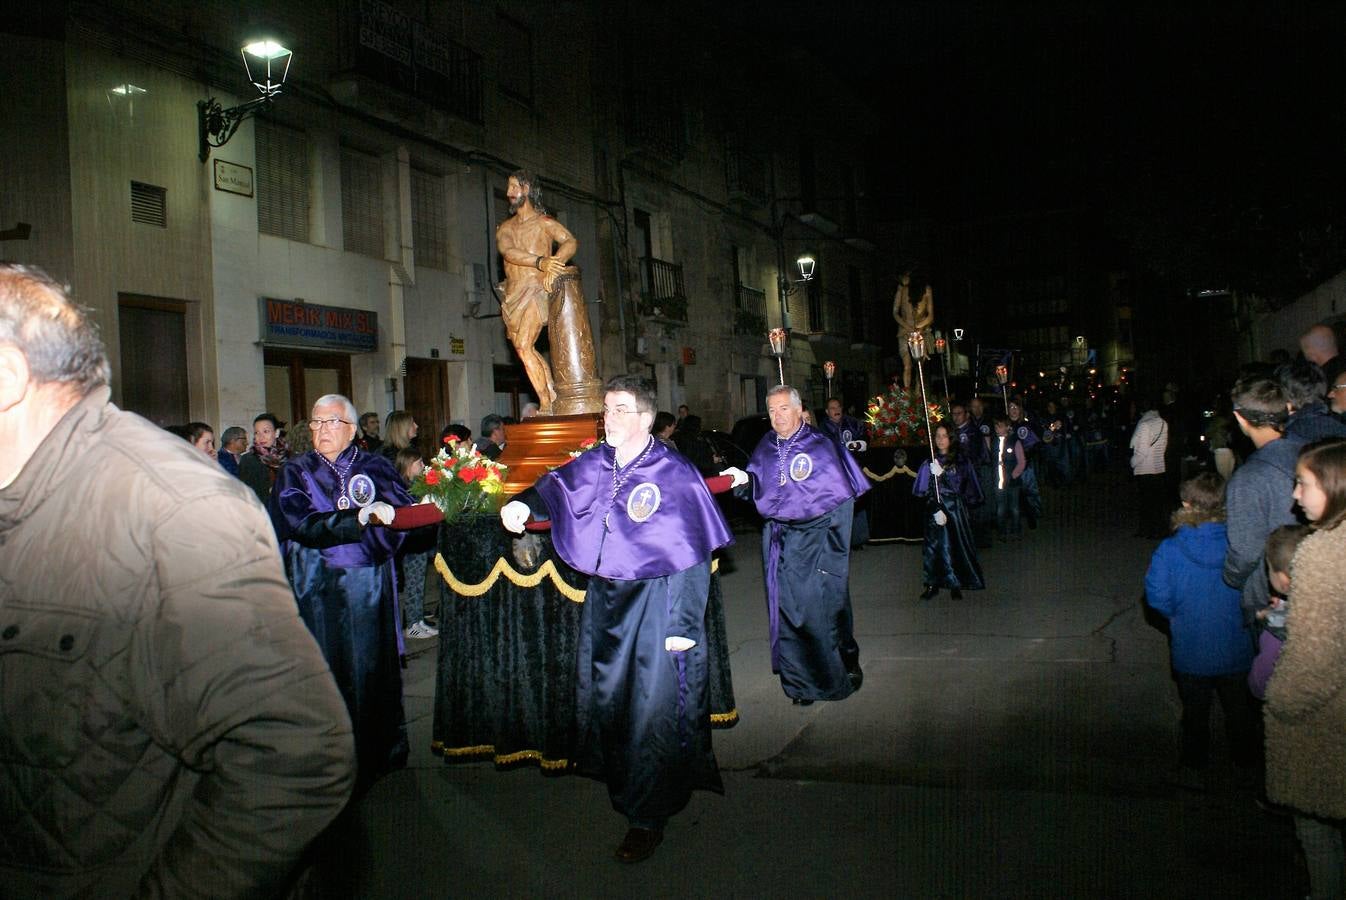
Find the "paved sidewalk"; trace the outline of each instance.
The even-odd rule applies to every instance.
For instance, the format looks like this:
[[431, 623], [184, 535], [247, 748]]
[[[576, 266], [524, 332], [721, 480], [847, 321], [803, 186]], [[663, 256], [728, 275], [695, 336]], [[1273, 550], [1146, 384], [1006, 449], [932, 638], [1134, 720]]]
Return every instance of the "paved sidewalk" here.
[[597, 781], [544, 775], [532, 767], [499, 772], [488, 763], [446, 765], [429, 751], [436, 642], [412, 642], [406, 705], [413, 739], [412, 767], [378, 783], [359, 809], [360, 839], [349, 855], [352, 897], [1102, 897], [1289, 898], [1294, 849], [1290, 819], [1263, 813], [1220, 756], [1208, 792], [1195, 793], [1166, 786], [1162, 777], [1175, 756], [1179, 704], [1168, 674], [1166, 639], [1144, 617], [1139, 590], [1154, 543], [1132, 538], [1129, 484], [1115, 476], [1049, 494], [1044, 522], [1018, 544], [998, 545], [983, 556], [989, 588], [960, 600], [920, 601], [920, 545], [871, 546], [853, 556], [852, 600], [866, 678], [862, 692], [843, 702], [793, 707], [770, 672], [756, 534], [742, 534], [721, 568], [740, 724], [714, 735], [727, 793], [695, 796], [689, 808], [671, 821], [660, 850], [647, 862], [626, 867], [611, 857], [626, 827]]

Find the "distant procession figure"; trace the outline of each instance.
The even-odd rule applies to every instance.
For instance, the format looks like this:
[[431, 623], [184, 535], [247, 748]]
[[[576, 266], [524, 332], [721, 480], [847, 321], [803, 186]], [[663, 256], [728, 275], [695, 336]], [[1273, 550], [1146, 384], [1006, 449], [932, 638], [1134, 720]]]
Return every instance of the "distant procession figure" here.
[[[596, 376], [593, 345], [577, 267], [567, 265], [578, 250], [578, 241], [562, 224], [544, 212], [536, 177], [521, 169], [509, 177], [507, 191], [512, 216], [497, 227], [497, 248], [504, 262], [502, 314], [508, 336], [518, 354], [538, 398], [540, 415], [597, 412], [601, 407], [601, 383]], [[555, 371], [534, 346], [544, 327], [549, 327]]]
[[904, 273], [899, 280], [899, 287], [894, 299], [893, 314], [899, 326], [899, 335], [904, 339], [898, 340], [903, 364], [903, 386], [907, 391], [911, 388], [913, 360], [905, 337], [913, 333], [925, 333], [933, 323], [933, 291], [927, 284], [917, 304], [913, 305], [910, 295], [910, 273]]

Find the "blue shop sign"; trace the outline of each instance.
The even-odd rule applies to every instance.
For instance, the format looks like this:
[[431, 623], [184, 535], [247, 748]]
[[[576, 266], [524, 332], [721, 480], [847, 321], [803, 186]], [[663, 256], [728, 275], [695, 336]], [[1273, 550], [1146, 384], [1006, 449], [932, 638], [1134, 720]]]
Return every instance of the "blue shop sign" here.
[[375, 352], [378, 348], [378, 324], [376, 311], [330, 306], [270, 298], [259, 298], [259, 312], [261, 323], [262, 339], [265, 344], [304, 348], [318, 348], [348, 352]]

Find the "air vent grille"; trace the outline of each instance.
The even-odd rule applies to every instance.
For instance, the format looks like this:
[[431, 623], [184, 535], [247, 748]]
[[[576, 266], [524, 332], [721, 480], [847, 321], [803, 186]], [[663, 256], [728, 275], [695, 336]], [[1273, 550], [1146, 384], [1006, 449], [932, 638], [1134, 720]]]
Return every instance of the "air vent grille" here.
[[132, 221], [166, 228], [166, 189], [162, 187], [131, 181], [131, 199]]

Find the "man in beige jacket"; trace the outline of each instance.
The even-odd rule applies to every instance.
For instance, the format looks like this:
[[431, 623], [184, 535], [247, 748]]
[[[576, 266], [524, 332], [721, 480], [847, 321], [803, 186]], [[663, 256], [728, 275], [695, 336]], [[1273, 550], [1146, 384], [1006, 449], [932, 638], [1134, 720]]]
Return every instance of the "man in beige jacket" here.
[[183, 441], [109, 402], [109, 364], [97, 331], [60, 285], [35, 268], [0, 264], [0, 822], [0, 895], [49, 898], [74, 896], [269, 897], [285, 893], [303, 851], [346, 804], [354, 776], [351, 725], [332, 676], [296, 610], [270, 523], [251, 491]]

